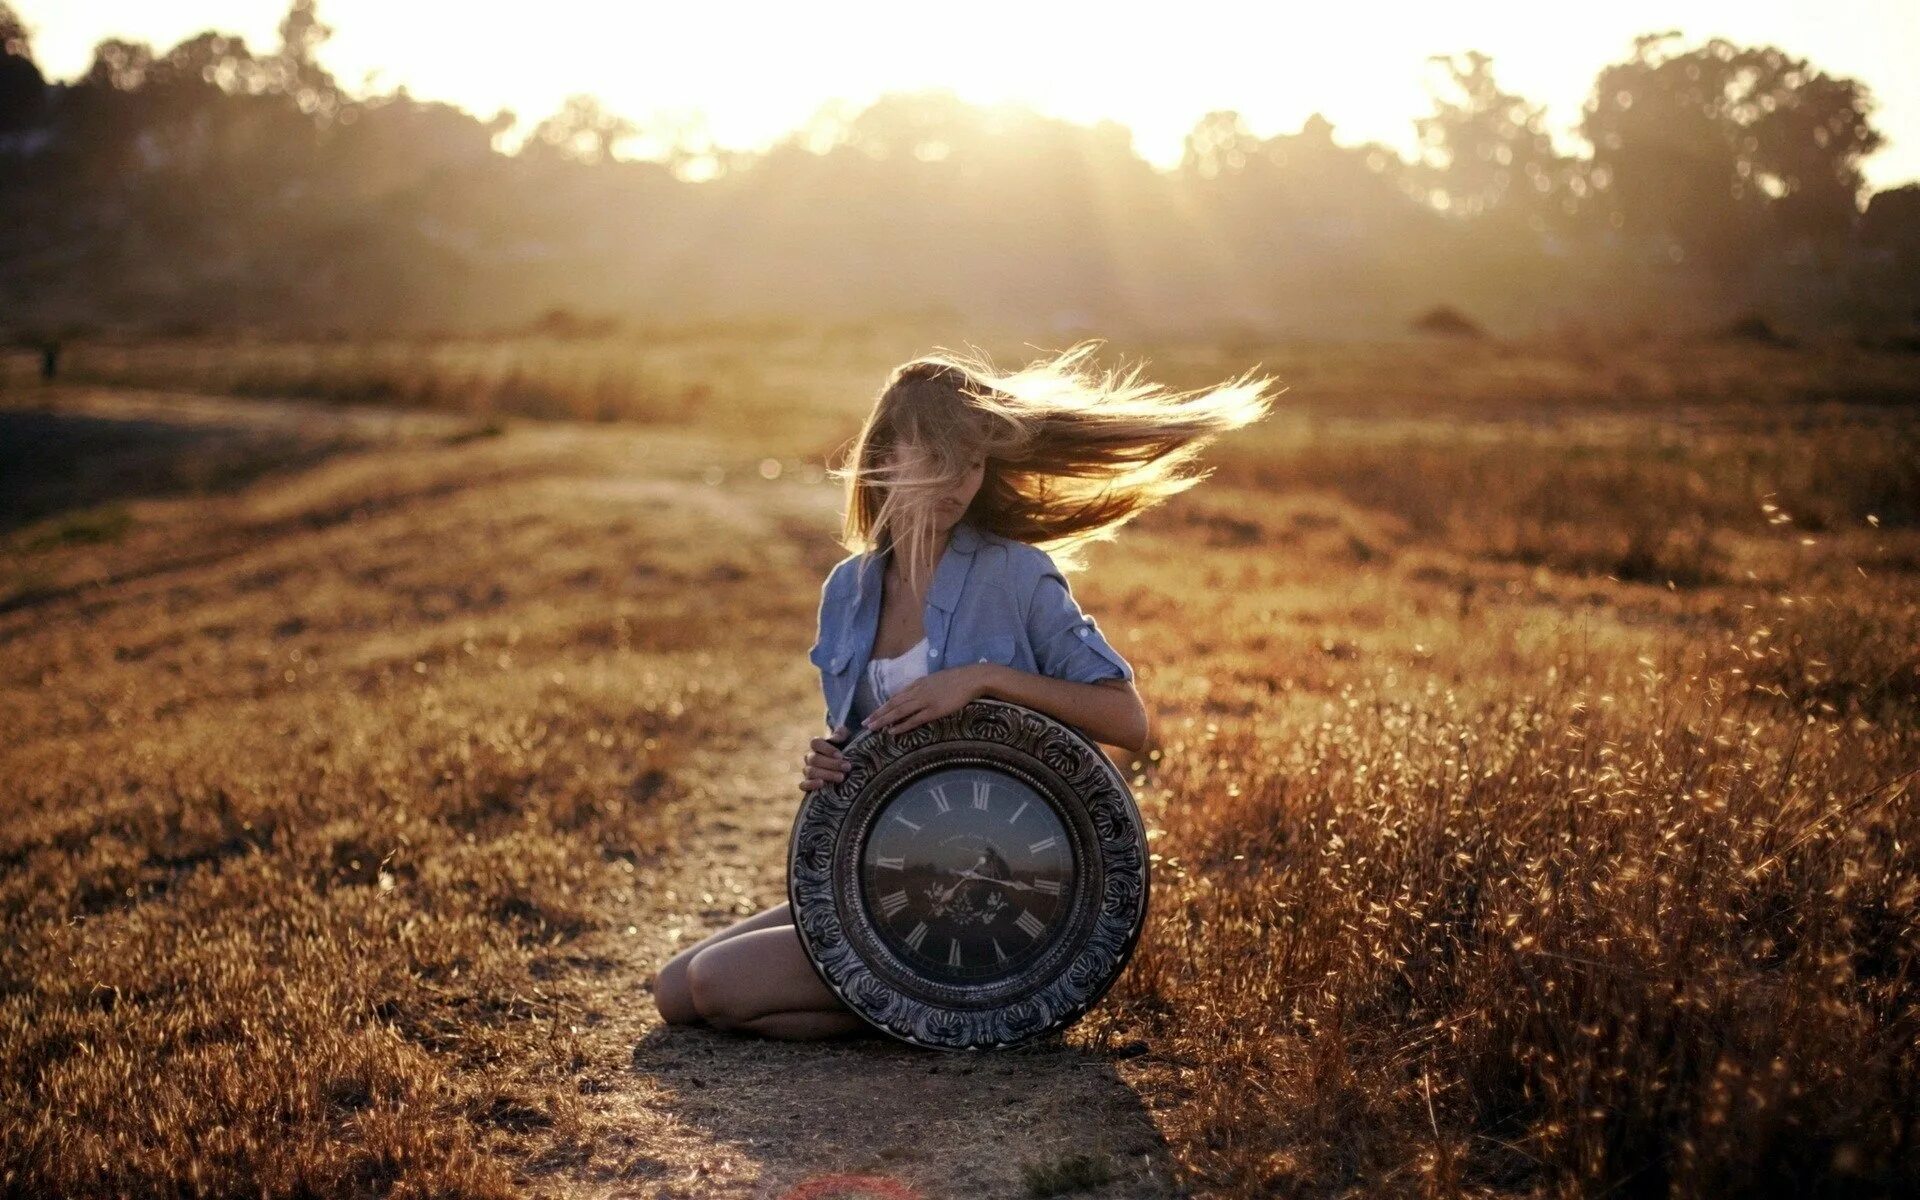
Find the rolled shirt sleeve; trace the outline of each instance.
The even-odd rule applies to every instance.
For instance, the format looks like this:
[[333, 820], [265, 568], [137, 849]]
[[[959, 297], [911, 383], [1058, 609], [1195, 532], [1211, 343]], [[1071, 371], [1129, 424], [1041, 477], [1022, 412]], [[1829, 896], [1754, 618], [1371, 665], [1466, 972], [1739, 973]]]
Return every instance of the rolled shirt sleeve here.
[[1108, 643], [1092, 617], [1081, 611], [1065, 579], [1049, 557], [1034, 584], [1027, 611], [1027, 633], [1039, 673], [1068, 681], [1088, 683], [1117, 678], [1132, 682], [1136, 674], [1126, 659]]

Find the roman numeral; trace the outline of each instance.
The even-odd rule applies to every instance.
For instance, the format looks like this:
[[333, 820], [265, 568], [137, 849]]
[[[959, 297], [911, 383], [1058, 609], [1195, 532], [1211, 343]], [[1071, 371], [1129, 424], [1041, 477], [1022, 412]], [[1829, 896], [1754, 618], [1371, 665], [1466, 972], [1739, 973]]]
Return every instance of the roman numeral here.
[[904, 870], [904, 857], [894, 857], [882, 856], [877, 859], [877, 866], [883, 869]]
[[960, 951], [957, 939], [950, 939], [950, 944], [947, 965], [956, 969], [962, 965]]
[[990, 780], [982, 780], [976, 779], [973, 784], [973, 808], [980, 810], [987, 810], [989, 806], [989, 798], [992, 784]]
[[1028, 805], [1029, 801], [1023, 800], [1020, 805], [1009, 819], [1009, 824], [1015, 823]]
[[1017, 927], [1028, 933], [1030, 937], [1037, 939], [1044, 930], [1044, 924], [1030, 912], [1023, 910], [1020, 916], [1015, 923]]
[[936, 786], [931, 789], [935, 804], [938, 812], [943, 814], [950, 811], [950, 804], [946, 794], [944, 786]]
[[926, 935], [928, 927], [924, 921], [917, 924], [913, 930], [906, 936], [905, 940], [910, 947], [916, 951], [920, 950], [920, 946]]
[[908, 819], [903, 814], [895, 814], [894, 819], [906, 825], [917, 833], [922, 827]]
[[1042, 894], [1058, 896], [1062, 891], [1062, 883], [1055, 879], [1036, 879], [1032, 885], [1035, 891]]
[[890, 918], [902, 909], [908, 904], [908, 894], [903, 890], [897, 890], [882, 897], [881, 906], [883, 916]]
[[1008, 961], [1008, 957], [999, 945], [996, 939], [990, 939], [993, 946], [997, 963], [1003, 963]]
[[1053, 836], [1049, 836], [1039, 841], [1031, 844], [1029, 847], [1031, 853], [1038, 853], [1053, 848], [1057, 843], [1057, 839]]

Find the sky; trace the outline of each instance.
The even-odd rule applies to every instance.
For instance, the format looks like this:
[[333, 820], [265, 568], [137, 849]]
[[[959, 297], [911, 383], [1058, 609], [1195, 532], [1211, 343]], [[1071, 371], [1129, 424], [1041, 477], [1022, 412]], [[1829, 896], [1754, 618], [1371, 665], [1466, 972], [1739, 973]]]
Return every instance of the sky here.
[[[1773, 44], [1827, 73], [1863, 81], [1879, 103], [1871, 117], [1887, 143], [1862, 166], [1875, 189], [1920, 179], [1920, 0], [1619, 0], [1578, 8], [1492, 0], [1466, 5], [1384, 2], [1306, 6], [1191, 0], [1176, 6], [984, 1], [940, 6], [880, 2], [611, 4], [600, 0], [543, 0], [538, 5], [377, 0], [319, 0], [318, 16], [335, 31], [318, 57], [351, 90], [406, 88], [417, 99], [449, 101], [484, 117], [506, 107], [520, 118], [510, 144], [574, 93], [595, 93], [607, 107], [646, 126], [700, 121], [722, 147], [756, 150], [803, 124], [829, 99], [860, 106], [890, 91], [946, 88], [977, 104], [1012, 102], [1083, 124], [1110, 117], [1132, 128], [1136, 151], [1161, 167], [1177, 162], [1183, 136], [1207, 110], [1237, 110], [1257, 136], [1294, 131], [1315, 110], [1327, 116], [1341, 145], [1379, 141], [1413, 158], [1418, 141], [1412, 119], [1431, 110], [1427, 85], [1443, 78], [1427, 56], [1477, 50], [1490, 55], [1501, 87], [1547, 107], [1547, 122], [1565, 150], [1582, 145], [1571, 133], [1598, 69], [1626, 58], [1638, 33], [1678, 30], [1689, 47], [1717, 35], [1742, 44]], [[69, 80], [87, 69], [95, 43], [111, 35], [149, 42], [161, 51], [206, 28], [242, 35], [256, 53], [273, 49], [287, 0], [11, 0], [32, 33], [35, 56], [49, 78]]]

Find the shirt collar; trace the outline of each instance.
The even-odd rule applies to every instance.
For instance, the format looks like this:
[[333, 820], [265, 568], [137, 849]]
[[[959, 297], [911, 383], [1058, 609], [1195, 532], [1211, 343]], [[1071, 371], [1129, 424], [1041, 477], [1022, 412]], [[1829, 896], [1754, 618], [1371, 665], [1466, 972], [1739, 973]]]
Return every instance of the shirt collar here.
[[949, 539], [949, 547], [963, 554], [972, 554], [981, 542], [981, 535], [975, 526], [968, 520], [964, 518], [953, 527]]
[[[981, 531], [968, 519], [962, 518], [951, 530], [946, 548], [937, 564], [927, 595], [927, 605], [951, 613], [957, 606], [973, 556], [984, 541]], [[884, 568], [884, 553], [870, 551], [861, 559], [863, 585], [869, 583], [877, 584], [878, 572]], [[877, 595], [877, 586], [870, 589], [863, 586], [862, 595]]]

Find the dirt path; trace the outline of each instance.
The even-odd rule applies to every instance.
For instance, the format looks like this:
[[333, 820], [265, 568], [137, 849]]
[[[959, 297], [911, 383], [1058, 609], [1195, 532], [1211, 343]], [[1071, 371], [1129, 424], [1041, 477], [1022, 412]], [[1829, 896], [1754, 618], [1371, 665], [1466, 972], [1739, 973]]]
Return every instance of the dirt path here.
[[[706, 431], [554, 424], [479, 433], [462, 417], [86, 390], [10, 421], [39, 440], [20, 453], [97, 465], [93, 443], [114, 453], [115, 472], [51, 472], [59, 491], [17, 485], [21, 513], [190, 491], [213, 479], [257, 480], [243, 498], [146, 502], [126, 545], [109, 529], [96, 562], [91, 526], [66, 530], [75, 545], [11, 587], [26, 613], [172, 582], [188, 649], [246, 634], [268, 608], [198, 628], [237, 588], [326, 561], [390, 588], [415, 587], [422, 604], [466, 603], [504, 581], [516, 587], [499, 613], [523, 613], [543, 640], [517, 644], [529, 673], [578, 664], [585, 634], [605, 628], [621, 571], [642, 579], [633, 637], [683, 671], [725, 657], [730, 639], [757, 638], [730, 666], [753, 677], [748, 700], [700, 714], [702, 734], [675, 767], [658, 816], [669, 850], [636, 863], [632, 902], [540, 964], [546, 997], [580, 1019], [578, 1088], [594, 1143], [514, 1167], [538, 1191], [594, 1197], [1026, 1197], [1028, 1167], [1059, 1169], [1084, 1152], [1100, 1152], [1112, 1176], [1071, 1194], [1110, 1197], [1184, 1196], [1158, 1117], [1179, 1096], [1178, 1070], [1132, 1039], [1102, 1050], [1070, 1032], [1025, 1049], [964, 1056], [919, 1050], [880, 1035], [807, 1045], [663, 1026], [651, 1001], [652, 974], [677, 950], [783, 899], [786, 841], [799, 801], [799, 751], [817, 731], [818, 685], [811, 666], [784, 651], [812, 634], [793, 625], [812, 599], [755, 600], [768, 581], [808, 589], [839, 552], [829, 542], [839, 495], [819, 474], [793, 470], [770, 480], [757, 457]], [[339, 635], [339, 658], [427, 655], [433, 624], [399, 615], [385, 591], [372, 601], [394, 629]], [[299, 538], [327, 537], [370, 514], [380, 533], [337, 538], [326, 556]], [[95, 638], [133, 640], [145, 617], [91, 627]], [[269, 572], [258, 564], [278, 538], [293, 565]], [[697, 589], [725, 595], [717, 631]], [[347, 441], [363, 450], [329, 459]]]
[[[1022, 1165], [1054, 1163], [1103, 1144], [1120, 1175], [1084, 1196], [1184, 1195], [1172, 1182], [1174, 1171], [1147, 1104], [1114, 1060], [1068, 1046], [1057, 1036], [1031, 1048], [965, 1057], [925, 1051], [881, 1037], [813, 1044], [778, 1043], [698, 1029], [665, 1028], [653, 1010], [648, 989], [654, 968], [678, 950], [741, 917], [784, 899], [784, 852], [799, 788], [776, 751], [810, 734], [810, 724], [775, 730], [763, 752], [714, 763], [701, 774], [709, 786], [680, 800], [673, 815], [682, 852], [657, 873], [617, 970], [603, 980], [616, 1019], [604, 1030], [607, 1041], [631, 1046], [631, 1070], [597, 1103], [618, 1118], [627, 1138], [651, 1160], [641, 1195], [739, 1197], [911, 1195], [929, 1198], [1026, 1196]], [[827, 1186], [833, 1176], [895, 1181], [900, 1192]], [[583, 1187], [582, 1195], [633, 1195], [636, 1180]]]

